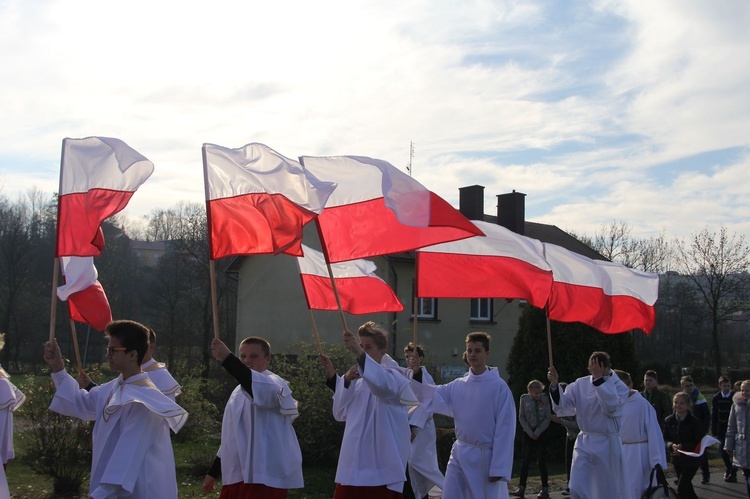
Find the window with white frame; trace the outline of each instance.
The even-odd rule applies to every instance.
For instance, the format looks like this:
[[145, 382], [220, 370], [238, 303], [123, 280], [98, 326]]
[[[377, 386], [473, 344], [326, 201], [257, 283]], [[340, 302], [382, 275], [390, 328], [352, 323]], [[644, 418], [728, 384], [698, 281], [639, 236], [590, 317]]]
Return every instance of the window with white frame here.
[[477, 299], [471, 299], [471, 307], [470, 320], [475, 321], [492, 321], [492, 298], [479, 298]]
[[417, 309], [417, 317], [420, 319], [437, 319], [437, 300], [434, 298], [418, 298]]

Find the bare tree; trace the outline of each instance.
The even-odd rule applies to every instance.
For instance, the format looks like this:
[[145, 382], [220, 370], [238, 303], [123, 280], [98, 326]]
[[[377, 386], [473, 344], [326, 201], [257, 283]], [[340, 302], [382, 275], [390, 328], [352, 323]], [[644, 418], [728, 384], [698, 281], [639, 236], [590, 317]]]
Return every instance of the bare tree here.
[[744, 236], [735, 234], [729, 235], [725, 227], [721, 227], [717, 233], [712, 233], [706, 228], [695, 234], [686, 242], [679, 243], [676, 258], [680, 271], [692, 281], [703, 304], [709, 313], [711, 320], [711, 350], [717, 375], [721, 373], [722, 362], [720, 350], [719, 337], [720, 324], [736, 312], [747, 309], [750, 296], [750, 247], [746, 242]]

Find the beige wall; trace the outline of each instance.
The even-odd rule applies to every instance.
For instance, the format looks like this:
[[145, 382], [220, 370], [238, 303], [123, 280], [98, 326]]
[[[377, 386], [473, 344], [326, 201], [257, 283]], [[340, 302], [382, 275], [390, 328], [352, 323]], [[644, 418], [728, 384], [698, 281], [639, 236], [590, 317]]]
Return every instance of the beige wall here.
[[[314, 342], [313, 330], [302, 288], [295, 259], [286, 255], [262, 255], [244, 258], [239, 276], [237, 321], [237, 342], [250, 335], [262, 336], [270, 340], [274, 352], [283, 353], [300, 340]], [[493, 308], [495, 324], [471, 323], [470, 319], [470, 301], [466, 299], [439, 299], [438, 304], [438, 321], [420, 321], [417, 326], [418, 341], [426, 347], [428, 363], [442, 370], [466, 371], [461, 357], [465, 347], [465, 337], [469, 332], [483, 331], [492, 335], [490, 363], [499, 368], [505, 377], [508, 352], [518, 328], [520, 309], [518, 301], [495, 300]], [[391, 285], [406, 309], [398, 314], [386, 313], [358, 316], [344, 314], [348, 328], [353, 331], [365, 321], [372, 320], [396, 332], [388, 351], [401, 359], [403, 348], [413, 337], [413, 324], [411, 317], [413, 304], [411, 296], [414, 265], [409, 262], [389, 262], [384, 256], [372, 259], [378, 267], [378, 275]], [[312, 311], [322, 342], [340, 342], [342, 327], [338, 312]]]

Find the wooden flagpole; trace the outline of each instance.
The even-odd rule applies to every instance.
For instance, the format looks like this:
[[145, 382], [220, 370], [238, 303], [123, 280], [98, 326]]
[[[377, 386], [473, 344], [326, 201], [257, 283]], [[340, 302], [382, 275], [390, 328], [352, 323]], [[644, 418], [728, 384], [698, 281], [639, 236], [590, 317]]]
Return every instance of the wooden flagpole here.
[[52, 342], [55, 338], [56, 311], [57, 299], [58, 276], [59, 272], [59, 258], [55, 257], [53, 267], [52, 291], [50, 315], [49, 341]]
[[551, 325], [550, 320], [548, 316], [546, 306], [545, 308], [545, 312], [547, 331], [548, 356], [548, 358], [550, 367], [554, 366], [553, 361], [552, 344], [551, 329]]
[[218, 314], [217, 293], [217, 289], [215, 272], [215, 261], [209, 258], [210, 285], [211, 289], [212, 308], [213, 322], [214, 334], [214, 338], [219, 339], [219, 323]]
[[414, 297], [413, 318], [413, 341], [414, 345], [418, 345], [418, 339], [417, 341], [418, 335], [417, 329], [418, 323], [418, 311], [419, 299], [416, 295], [416, 292]]
[[321, 343], [318, 330], [317, 329], [313, 314], [312, 309], [307, 309], [309, 310], [310, 318], [312, 324], [314, 336], [315, 338], [319, 353], [323, 354], [322, 346]]
[[70, 320], [71, 330], [74, 347], [75, 354], [77, 363], [78, 371], [80, 373], [84, 372], [83, 369], [81, 359], [78, 342], [77, 337], [77, 333], [74, 320], [71, 318]]
[[329, 258], [327, 249], [317, 217], [315, 217], [315, 221], [319, 236], [319, 239], [321, 243], [321, 247], [325, 260], [330, 280], [331, 280], [332, 288], [337, 305], [341, 322], [342, 323], [343, 331], [348, 331], [348, 326], [347, 326], [341, 303]]

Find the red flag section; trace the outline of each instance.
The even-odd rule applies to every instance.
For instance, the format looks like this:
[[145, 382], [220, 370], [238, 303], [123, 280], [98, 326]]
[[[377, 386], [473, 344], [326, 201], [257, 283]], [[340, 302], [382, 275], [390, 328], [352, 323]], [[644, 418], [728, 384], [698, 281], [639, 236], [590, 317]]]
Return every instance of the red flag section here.
[[[366, 260], [356, 260], [340, 263], [331, 264], [332, 270], [343, 311], [357, 315], [381, 312], [397, 312], [403, 310], [403, 306], [386, 282], [375, 274], [376, 264]], [[308, 308], [318, 310], [334, 310], [338, 309], [328, 271], [323, 254], [303, 245], [304, 256], [297, 259], [303, 286], [308, 304]]]
[[499, 225], [480, 221], [472, 221], [486, 236], [478, 236], [423, 248], [417, 251], [417, 292], [419, 297], [442, 298], [497, 298], [524, 299], [536, 307], [543, 308], [547, 302], [552, 284], [552, 269], [543, 258], [543, 247], [540, 241], [519, 235]]
[[100, 226], [103, 221], [122, 210], [140, 185], [152, 174], [154, 167], [150, 161], [119, 139], [103, 137], [90, 137], [81, 139], [64, 139], [61, 165], [56, 256], [99, 256], [103, 250], [104, 241]]
[[98, 274], [93, 262], [93, 257], [61, 257], [63, 275], [65, 279], [65, 284], [57, 288], [57, 294], [60, 299], [69, 303], [70, 315], [73, 320], [91, 325], [95, 329], [103, 332], [106, 326], [112, 319], [110, 307], [107, 298], [101, 285], [97, 279]]
[[658, 275], [631, 269], [620, 264], [588, 258], [553, 244], [544, 243], [545, 258], [552, 268], [554, 281], [552, 287], [548, 304], [548, 315], [550, 319], [565, 322], [581, 322], [591, 326], [604, 333], [619, 333], [638, 328], [649, 334], [655, 323], [654, 305], [658, 296]]
[[337, 157], [301, 157], [300, 161], [308, 171], [321, 180], [336, 182], [338, 186], [329, 199], [318, 219], [321, 236], [330, 261], [337, 262], [413, 250], [425, 246], [462, 239], [481, 234], [479, 229], [445, 201], [408, 176], [385, 161], [363, 157], [341, 156]]
[[302, 227], [321, 211], [336, 184], [329, 182], [322, 182], [309, 173], [296, 161], [287, 158], [262, 144], [253, 143], [237, 149], [230, 149], [210, 144], [203, 145], [205, 188], [209, 228], [210, 258], [215, 259], [235, 255], [286, 253], [295, 256], [301, 256]]

